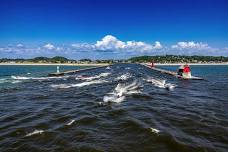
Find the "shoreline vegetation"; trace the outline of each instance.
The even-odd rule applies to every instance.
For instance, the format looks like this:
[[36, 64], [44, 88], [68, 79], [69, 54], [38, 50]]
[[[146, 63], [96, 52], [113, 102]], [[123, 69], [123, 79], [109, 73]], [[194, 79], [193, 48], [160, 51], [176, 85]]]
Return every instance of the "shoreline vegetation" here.
[[116, 63], [148, 63], [153, 61], [156, 65], [179, 65], [187, 63], [187, 64], [192, 65], [228, 65], [228, 57], [220, 56], [190, 56], [167, 55], [166, 55], [162, 56], [145, 56], [133, 57], [128, 59], [116, 60], [111, 59], [107, 60], [100, 60], [82, 59], [78, 60], [68, 59], [64, 57], [58, 56], [52, 58], [44, 57], [37, 57], [30, 59], [12, 59], [4, 58], [0, 59], [0, 65], [56, 65], [77, 66], [103, 66]]

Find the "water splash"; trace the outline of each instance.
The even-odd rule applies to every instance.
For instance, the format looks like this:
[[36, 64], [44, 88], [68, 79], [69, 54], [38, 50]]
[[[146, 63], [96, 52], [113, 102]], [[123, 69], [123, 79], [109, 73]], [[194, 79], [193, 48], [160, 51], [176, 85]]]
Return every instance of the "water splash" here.
[[126, 80], [132, 77], [133, 76], [129, 73], [125, 73], [127, 74], [124, 74], [116, 78], [115, 80]]
[[141, 86], [138, 82], [134, 81], [134, 82], [128, 85], [124, 84], [121, 84], [119, 83], [114, 90], [114, 91], [103, 97], [103, 101], [106, 102], [114, 102], [119, 103], [125, 100], [125, 99], [127, 95], [135, 94], [139, 94], [142, 92], [139, 90]]

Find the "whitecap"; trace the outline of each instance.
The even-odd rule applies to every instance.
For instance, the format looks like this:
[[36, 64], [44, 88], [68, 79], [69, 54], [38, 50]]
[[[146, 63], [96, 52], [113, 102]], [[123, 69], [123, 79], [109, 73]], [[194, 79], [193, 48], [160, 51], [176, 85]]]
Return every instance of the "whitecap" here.
[[65, 125], [71, 126], [69, 125], [72, 125], [75, 121], [76, 120], [71, 120], [70, 122]]
[[101, 73], [101, 74], [93, 76], [88, 77], [90, 76], [79, 76], [74, 79], [78, 80], [83, 80], [90, 81], [95, 79], [99, 79], [100, 78], [109, 76], [111, 73]]
[[26, 137], [31, 136], [37, 134], [41, 134], [45, 131], [43, 130], [34, 130], [33, 132], [26, 134]]
[[78, 87], [82, 87], [87, 86], [93, 84], [99, 84], [104, 83], [109, 81], [101, 80], [95, 80], [93, 81], [88, 81], [76, 84], [63, 84], [51, 85], [51, 87], [56, 88], [67, 88]]
[[21, 83], [23, 81], [17, 80], [11, 82], [12, 84]]
[[114, 102], [119, 103], [125, 100], [125, 96], [111, 95], [113, 96], [104, 96], [103, 99], [104, 102]]
[[103, 101], [106, 102], [114, 102], [119, 103], [125, 100], [125, 99], [127, 95], [135, 94], [139, 94], [142, 92], [138, 89], [141, 87], [135, 80], [134, 82], [128, 85], [124, 84], [121, 84], [119, 83], [114, 90], [114, 91], [103, 97]]
[[151, 131], [152, 132], [156, 134], [157, 134], [161, 131], [157, 129], [151, 127], [150, 129]]
[[177, 86], [175, 84], [167, 83], [166, 84], [166, 80], [163, 80], [150, 78], [145, 80], [148, 82], [150, 82], [155, 86], [160, 88], [164, 88], [168, 90], [172, 90]]
[[42, 80], [57, 79], [62, 79], [63, 78], [64, 79], [69, 77], [69, 76], [55, 77], [32, 77], [18, 76], [11, 76], [12, 79], [19, 80]]
[[9, 80], [4, 78], [2, 78], [1, 80], [0, 78], [0, 83], [5, 83], [9, 82]]
[[127, 74], [124, 74], [116, 78], [115, 80], [126, 80], [130, 78], [131, 76], [131, 74], [129, 73], [125, 73]]
[[108, 65], [108, 67], [105, 68], [109, 70], [111, 69]]

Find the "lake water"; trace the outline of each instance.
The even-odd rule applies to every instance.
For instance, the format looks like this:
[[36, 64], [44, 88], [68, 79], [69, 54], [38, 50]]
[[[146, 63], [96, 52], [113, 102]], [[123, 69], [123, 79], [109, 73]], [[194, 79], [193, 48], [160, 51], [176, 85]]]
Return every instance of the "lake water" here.
[[[66, 152], [85, 151], [132, 152], [150, 151], [169, 152], [201, 152], [212, 151], [226, 152], [228, 149], [228, 66], [217, 66], [213, 65], [209, 66], [191, 66], [192, 71], [192, 75], [202, 77], [206, 80], [201, 81], [197, 80], [183, 80], [153, 71], [143, 66], [134, 64], [116, 64], [107, 68], [101, 68], [79, 73], [75, 75], [68, 75], [60, 77], [47, 77], [48, 73], [56, 71], [56, 66], [0, 66], [0, 152], [23, 151], [40, 151], [44, 152], [55, 151], [68, 151]], [[60, 70], [78, 69], [83, 67], [65, 66], [61, 66]], [[178, 66], [159, 66], [162, 68], [176, 71]]]

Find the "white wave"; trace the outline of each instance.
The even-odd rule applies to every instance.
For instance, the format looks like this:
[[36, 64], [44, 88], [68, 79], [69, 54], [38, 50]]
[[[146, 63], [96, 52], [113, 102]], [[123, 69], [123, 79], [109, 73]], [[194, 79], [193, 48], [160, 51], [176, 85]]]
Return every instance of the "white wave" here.
[[132, 69], [129, 67], [124, 68], [127, 70]]
[[21, 80], [27, 80], [31, 79], [31, 77], [27, 77], [17, 76], [11, 76], [12, 79]]
[[102, 80], [95, 80], [93, 81], [88, 81], [76, 84], [65, 84], [51, 85], [51, 87], [56, 88], [63, 88], [63, 89], [67, 88], [78, 87], [82, 87], [87, 86], [93, 84], [100, 84], [105, 82], [109, 82], [108, 81]]
[[98, 79], [102, 77], [106, 77], [110, 75], [112, 73], [101, 73], [101, 74], [89, 77], [85, 76], [79, 76], [74, 79], [79, 80], [83, 80], [90, 81], [96, 79]]
[[32, 74], [28, 72], [27, 75], [28, 75]]
[[108, 67], [105, 68], [109, 70], [111, 69], [108, 65]]
[[43, 130], [34, 130], [33, 132], [26, 134], [26, 137], [31, 136], [37, 134], [41, 134], [45, 131]]
[[103, 101], [106, 102], [114, 102], [119, 103], [125, 100], [127, 94], [128, 95], [133, 94], [137, 94], [141, 93], [140, 89], [139, 91], [140, 85], [135, 81], [129, 85], [123, 84], [118, 84], [114, 90], [114, 91], [103, 97]]
[[1, 80], [0, 78], [0, 83], [5, 83], [9, 82], [9, 80], [4, 78], [2, 78]]
[[160, 130], [153, 128], [149, 128], [152, 130], [150, 131], [156, 134], [157, 134], [161, 131]]
[[23, 81], [17, 80], [11, 82], [12, 84], [21, 83]]
[[176, 86], [175, 84], [167, 83], [166, 84], [166, 80], [163, 80], [150, 78], [145, 80], [148, 82], [150, 82], [155, 86], [160, 88], [164, 88], [170, 90], [174, 89]]
[[116, 78], [115, 80], [126, 80], [130, 78], [131, 77], [132, 77], [130, 73], [125, 73], [127, 74], [124, 74]]
[[104, 96], [103, 99], [104, 102], [114, 102], [119, 103], [125, 100], [125, 96], [121, 96], [113, 95], [111, 96]]
[[72, 125], [75, 121], [76, 120], [71, 120], [70, 122], [65, 125], [71, 126], [69, 125]]
[[19, 80], [42, 80], [57, 79], [62, 79], [63, 78], [64, 79], [69, 77], [69, 76], [55, 77], [31, 77], [17, 76], [11, 76], [12, 79]]

